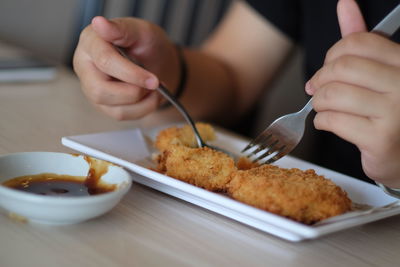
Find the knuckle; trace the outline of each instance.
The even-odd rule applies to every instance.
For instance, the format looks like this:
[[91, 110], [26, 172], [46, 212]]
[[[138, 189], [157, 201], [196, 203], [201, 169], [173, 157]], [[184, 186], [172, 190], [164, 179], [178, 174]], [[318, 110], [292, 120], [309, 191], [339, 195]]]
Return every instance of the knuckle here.
[[327, 52], [326, 53], [324, 62], [328, 62], [332, 60], [335, 56], [336, 52], [336, 46], [332, 46], [334, 47], [329, 48]]
[[314, 125], [316, 129], [323, 130], [329, 130], [331, 126], [335, 124], [336, 121], [335, 116], [333, 112], [318, 112], [315, 117], [314, 120]]
[[367, 41], [368, 43], [369, 38], [366, 38], [365, 34], [360, 32], [356, 32], [358, 33], [353, 33], [349, 35], [343, 39], [343, 46], [345, 50], [350, 52], [355, 50], [359, 48], [360, 46], [364, 46]]
[[[325, 67], [321, 67], [323, 68], [319, 69], [309, 81], [312, 88], [319, 89], [321, 84], [323, 84], [324, 78], [324, 73], [326, 68]], [[318, 90], [315, 91], [318, 92]]]
[[96, 64], [99, 68], [105, 70], [103, 69], [108, 69], [111, 64], [111, 60], [110, 56], [107, 55], [107, 53], [100, 52], [99, 55], [100, 55], [97, 59], [97, 64]]
[[92, 32], [93, 30], [92, 26], [90, 25], [87, 26], [81, 31], [80, 38], [82, 38], [86, 36]]
[[336, 75], [340, 75], [340, 74], [345, 72], [352, 68], [353, 61], [353, 57], [348, 55], [343, 55], [345, 56], [340, 56], [338, 59], [333, 62], [332, 67], [332, 72]]
[[324, 109], [326, 109], [327, 105], [329, 106], [337, 100], [339, 96], [338, 93], [338, 87], [334, 84], [336, 83], [332, 82], [325, 85], [317, 91], [314, 97], [314, 103], [313, 101], [314, 108], [316, 111], [320, 111]]
[[365, 34], [367, 33], [359, 32], [357, 33], [353, 33], [343, 38], [334, 45], [328, 49], [327, 54], [326, 52], [325, 62], [327, 62], [333, 60], [337, 57], [341, 55], [346, 55], [357, 54], [357, 53], [360, 48], [361, 47], [365, 47], [372, 40]]
[[79, 79], [81, 75], [80, 64], [80, 60], [82, 58], [78, 55], [78, 51], [76, 51], [73, 56], [72, 62], [72, 66], [73, 70], [78, 77]]
[[329, 84], [325, 86], [322, 91], [322, 97], [324, 101], [328, 102], [332, 100], [337, 96], [336, 89], [333, 84]]
[[324, 120], [325, 118], [325, 124], [328, 125], [334, 125], [336, 120], [335, 118], [336, 118], [333, 112], [326, 112], [324, 118], [325, 116]]
[[316, 129], [320, 130], [323, 129], [323, 124], [322, 113], [320, 113], [318, 112], [315, 116], [313, 120], [314, 125]]
[[130, 88], [129, 89], [131, 90], [126, 90], [126, 99], [130, 99], [129, 100], [130, 103], [134, 103], [138, 102], [145, 96], [146, 92], [142, 89], [135, 86], [136, 87]]
[[94, 86], [90, 92], [90, 98], [93, 103], [100, 104], [105, 104], [103, 103], [104, 95], [104, 90], [99, 86], [95, 87]]
[[83, 29], [79, 35], [78, 41], [78, 45], [80, 43], [86, 42], [84, 41], [92, 34], [93, 30], [91, 26], [89, 26], [91, 25], [87, 26]]
[[122, 121], [127, 119], [127, 116], [125, 112], [124, 111], [123, 107], [122, 107], [116, 106], [118, 107], [113, 107], [110, 113], [111, 117], [119, 121]]

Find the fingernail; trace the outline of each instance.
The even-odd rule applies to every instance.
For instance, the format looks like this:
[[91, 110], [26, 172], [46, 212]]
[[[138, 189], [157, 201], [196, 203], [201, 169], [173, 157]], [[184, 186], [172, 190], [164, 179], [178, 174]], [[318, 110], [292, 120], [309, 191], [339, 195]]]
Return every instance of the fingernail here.
[[312, 95], [313, 93], [313, 91], [311, 87], [310, 81], [306, 81], [308, 82], [305, 84], [305, 90], [307, 94]]
[[156, 89], [158, 85], [158, 81], [155, 77], [151, 77], [145, 80], [145, 87], [148, 89]]

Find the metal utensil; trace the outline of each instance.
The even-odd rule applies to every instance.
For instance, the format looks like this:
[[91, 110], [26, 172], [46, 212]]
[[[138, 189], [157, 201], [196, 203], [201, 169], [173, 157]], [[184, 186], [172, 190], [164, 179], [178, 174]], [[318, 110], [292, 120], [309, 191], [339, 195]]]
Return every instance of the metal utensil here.
[[[305, 106], [298, 112], [285, 115], [276, 120], [260, 134], [247, 145], [241, 152], [249, 152], [246, 156], [250, 158], [254, 157], [253, 161], [268, 164], [272, 163], [291, 152], [295, 148], [302, 138], [304, 133], [306, 119], [312, 108], [312, 97]], [[395, 33], [400, 26], [400, 4], [399, 4], [377, 25], [376, 25], [372, 31], [383, 35], [390, 36]], [[261, 162], [264, 158], [266, 161]]]
[[[203, 140], [193, 120], [187, 111], [184, 107], [170, 92], [161, 82], [156, 90], [164, 97], [179, 111], [186, 121], [191, 127], [194, 133], [196, 141], [198, 145], [198, 147], [208, 147], [218, 151], [220, 151], [234, 157], [233, 154], [221, 148], [209, 145]], [[124, 50], [123, 48], [115, 46], [119, 53], [123, 56], [137, 65], [144, 67], [130, 58]]]

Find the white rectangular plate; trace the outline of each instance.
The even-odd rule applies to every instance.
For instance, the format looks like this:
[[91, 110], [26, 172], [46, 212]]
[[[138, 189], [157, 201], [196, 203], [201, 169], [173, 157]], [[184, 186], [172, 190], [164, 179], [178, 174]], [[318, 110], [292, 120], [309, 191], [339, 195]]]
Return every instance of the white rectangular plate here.
[[[400, 207], [396, 206], [385, 210], [353, 217], [335, 222], [311, 226], [305, 225], [294, 221], [247, 205], [229, 198], [223, 195], [205, 190], [159, 173], [148, 168], [155, 166], [150, 157], [154, 151], [150, 143], [161, 129], [155, 129], [144, 133], [139, 129], [64, 137], [61, 144], [88, 155], [106, 160], [122, 166], [134, 172], [133, 180], [137, 182], [223, 215], [263, 231], [290, 241], [297, 241], [316, 238], [323, 235], [392, 216], [400, 213]], [[330, 179], [345, 190], [353, 202], [378, 207], [397, 200], [386, 194], [376, 186], [356, 179], [292, 157], [286, 156], [277, 162], [279, 166], [289, 168], [295, 167], [304, 170], [312, 168], [319, 174]], [[236, 154], [242, 149], [248, 141], [223, 130], [218, 130], [216, 144]]]

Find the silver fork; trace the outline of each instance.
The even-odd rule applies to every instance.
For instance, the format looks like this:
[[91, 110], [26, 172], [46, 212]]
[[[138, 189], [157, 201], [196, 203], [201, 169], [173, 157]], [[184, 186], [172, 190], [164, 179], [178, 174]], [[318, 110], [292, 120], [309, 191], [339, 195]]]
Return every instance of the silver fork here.
[[[243, 153], [247, 151], [246, 156], [249, 158], [253, 158], [253, 162], [258, 162], [262, 164], [270, 164], [281, 158], [291, 152], [295, 148], [302, 138], [304, 133], [306, 119], [312, 108], [312, 97], [305, 106], [298, 112], [285, 115], [277, 119], [246, 146], [241, 152]], [[394, 34], [400, 26], [400, 4], [399, 4], [377, 25], [376, 25], [372, 31], [386, 36], [390, 36]]]
[[[251, 152], [245, 156], [250, 157], [255, 156], [252, 162], [259, 162], [263, 164], [269, 164], [274, 162], [292, 151], [300, 141], [304, 133], [305, 125], [305, 120], [312, 109], [312, 99], [310, 99], [306, 105], [298, 112], [285, 115], [277, 119], [266, 129], [248, 144], [241, 152]], [[270, 157], [263, 162], [260, 161], [267, 157]]]

